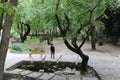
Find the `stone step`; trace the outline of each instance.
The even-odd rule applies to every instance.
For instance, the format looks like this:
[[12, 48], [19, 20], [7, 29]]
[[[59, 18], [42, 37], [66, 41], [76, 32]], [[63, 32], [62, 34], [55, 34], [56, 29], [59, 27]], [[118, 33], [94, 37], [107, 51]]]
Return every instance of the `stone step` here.
[[22, 76], [25, 76], [33, 72], [29, 70], [25, 70], [20, 73]]
[[83, 79], [81, 80], [100, 80], [98, 78], [94, 77], [83, 77]]
[[35, 72], [33, 72], [27, 75], [26, 76], [30, 78], [35, 78], [35, 79], [42, 75], [44, 73]]
[[57, 75], [55, 76], [51, 79], [49, 80], [67, 80], [66, 77], [67, 76], [63, 76]]
[[50, 80], [98, 80], [98, 78], [94, 77], [82, 77], [73, 75], [69, 76], [63, 75], [56, 75], [55, 77]]
[[38, 77], [38, 80], [48, 80], [54, 77], [56, 75], [52, 73], [44, 73], [42, 76]]
[[22, 69], [14, 69], [12, 70], [8, 71], [10, 70], [6, 71], [5, 72], [5, 73], [12, 74], [19, 74], [25, 70]]
[[68, 78], [68, 80], [82, 80], [82, 76], [81, 76], [69, 75]]

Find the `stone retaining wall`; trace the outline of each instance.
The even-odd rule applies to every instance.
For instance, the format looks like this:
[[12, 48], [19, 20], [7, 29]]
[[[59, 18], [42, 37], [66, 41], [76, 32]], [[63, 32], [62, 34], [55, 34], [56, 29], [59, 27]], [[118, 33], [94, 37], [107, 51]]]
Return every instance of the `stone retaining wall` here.
[[[38, 72], [27, 70], [15, 68], [16, 65], [15, 64], [13, 69], [11, 68], [5, 71], [5, 79], [3, 80], [100, 80], [95, 76], [86, 75], [88, 76], [82, 76], [80, 73], [80, 71], [78, 71], [75, 69], [69, 68], [71, 67], [66, 67], [65, 69], [61, 71], [57, 71], [53, 73], [43, 72], [45, 71], [41, 70]], [[66, 64], [69, 65], [71, 64]], [[21, 62], [20, 63], [21, 65]], [[18, 66], [18, 63], [17, 64]]]

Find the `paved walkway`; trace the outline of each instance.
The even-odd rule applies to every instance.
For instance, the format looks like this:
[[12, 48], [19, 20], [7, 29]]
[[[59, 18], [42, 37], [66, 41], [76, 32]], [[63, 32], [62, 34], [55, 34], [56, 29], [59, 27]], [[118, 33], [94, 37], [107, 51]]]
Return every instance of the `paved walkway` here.
[[[116, 56], [111, 56], [104, 54], [99, 53], [95, 51], [91, 51], [88, 53], [89, 52], [84, 52], [88, 54], [90, 58], [89, 63], [89, 65], [94, 67], [94, 68], [98, 73], [100, 76], [102, 80], [120, 80], [120, 56], [114, 57]], [[28, 54], [15, 54], [9, 53], [8, 52], [5, 66], [5, 70], [6, 69], [14, 64], [23, 60], [29, 60], [28, 58]], [[59, 60], [64, 61], [68, 61], [75, 62], [78, 56], [79, 55], [73, 54], [69, 54], [67, 55], [61, 56], [63, 57]], [[37, 61], [41, 60], [40, 55], [38, 54], [34, 54], [33, 57], [35, 61]], [[60, 55], [61, 54], [57, 54], [55, 59], [53, 60], [54, 59], [50, 59], [50, 55], [48, 54], [46, 58], [46, 60], [51, 60], [56, 61]], [[81, 61], [80, 57], [79, 60]]]
[[89, 62], [89, 65], [93, 66], [97, 72], [100, 76], [102, 80], [120, 80], [120, 57], [105, 56], [101, 56], [100, 55], [98, 56], [97, 56], [93, 55], [95, 56], [92, 55]]

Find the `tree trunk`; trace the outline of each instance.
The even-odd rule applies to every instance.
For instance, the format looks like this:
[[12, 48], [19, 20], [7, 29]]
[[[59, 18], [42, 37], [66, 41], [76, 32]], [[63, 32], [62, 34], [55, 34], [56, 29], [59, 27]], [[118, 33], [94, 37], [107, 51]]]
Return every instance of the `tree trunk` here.
[[82, 52], [81, 48], [75, 47], [74, 49], [65, 38], [64, 40], [63, 38], [64, 43], [68, 49], [69, 49], [77, 54], [82, 58], [81, 67], [81, 72], [83, 75], [86, 71], [87, 73], [87, 66], [89, 58], [89, 57]]
[[87, 73], [87, 66], [89, 58], [87, 55], [83, 55], [85, 54], [81, 51], [83, 50], [79, 50], [77, 54], [82, 58], [81, 67], [81, 72], [83, 75], [86, 71]]
[[94, 32], [94, 28], [91, 33], [91, 46], [92, 50], [96, 50], [96, 45], [95, 39], [94, 35], [95, 37]]
[[[5, 25], [4, 23], [3, 29], [2, 36], [0, 44], [0, 80], [5, 80], [3, 79], [4, 77], [4, 69], [5, 61], [7, 53], [9, 42], [10, 32], [12, 24], [13, 19], [13, 15], [7, 15], [5, 21]], [[18, 0], [10, 0], [10, 3], [16, 5], [17, 5]]]
[[3, 80], [3, 76], [4, 68], [5, 61], [8, 48], [9, 43], [10, 31], [12, 24], [12, 16], [7, 16], [5, 23], [5, 27], [4, 25], [3, 30], [0, 46], [0, 60], [1, 58], [0, 63], [0, 80]]
[[44, 3], [44, 0], [42, 0], [42, 3]]
[[2, 28], [3, 17], [3, 13], [0, 17], [0, 32]]
[[[61, 23], [57, 14], [54, 16], [56, 16], [56, 20], [58, 24], [58, 27], [62, 35], [64, 43], [65, 44], [67, 48], [76, 53], [82, 58], [81, 72], [83, 75], [85, 71], [86, 73], [87, 69], [87, 65], [89, 58], [89, 57], [82, 52], [81, 48], [85, 42], [86, 40], [89, 36], [91, 32], [91, 30], [87, 31], [88, 33], [86, 37], [87, 38], [84, 38], [81, 44], [81, 45], [78, 46], [77, 41], [77, 37], [76, 37], [71, 40], [72, 42], [70, 45], [69, 40], [71, 39], [68, 40], [65, 38], [69, 29], [70, 25], [70, 22], [68, 17], [65, 13], [65, 18], [67, 22], [67, 25], [65, 29], [62, 28]], [[81, 34], [80, 33], [82, 29], [83, 28], [80, 28], [76, 31], [74, 32], [77, 33]], [[94, 27], [93, 26], [93, 28], [94, 28]], [[75, 34], [75, 35], [76, 35], [77, 34]]]
[[85, 71], [86, 73], [87, 71], [87, 66], [89, 58], [87, 55], [84, 55], [82, 58], [82, 67], [81, 65], [82, 70], [81, 71], [83, 75]]
[[1, 42], [2, 30], [3, 24], [2, 26], [3, 20], [3, 13], [0, 17], [0, 42]]
[[[3, 26], [2, 24], [3, 22], [3, 14], [4, 16], [3, 12], [0, 17], [0, 32]], [[1, 0], [1, 3], [7, 2], [9, 0]]]
[[50, 45], [51, 43], [50, 37], [51, 39], [51, 37], [49, 32], [48, 31], [46, 37], [47, 35], [46, 40], [47, 38], [47, 44]]
[[27, 27], [27, 31], [26, 31], [24, 35], [23, 33], [23, 36], [21, 38], [21, 42], [23, 42], [23, 44], [29, 34], [31, 29], [29, 24], [25, 24]]

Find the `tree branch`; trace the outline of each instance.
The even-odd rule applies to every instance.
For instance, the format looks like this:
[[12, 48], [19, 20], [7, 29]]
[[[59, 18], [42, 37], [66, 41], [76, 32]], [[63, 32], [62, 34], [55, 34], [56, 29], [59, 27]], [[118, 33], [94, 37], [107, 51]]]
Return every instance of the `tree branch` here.
[[56, 12], [55, 17], [58, 25], [58, 29], [59, 28], [62, 35], [66, 35], [64, 33], [64, 30], [62, 28], [61, 23], [59, 19], [58, 14]]
[[42, 0], [42, 3], [44, 3], [44, 0]]
[[1, 0], [1, 3], [9, 1], [7, 0]]
[[56, 7], [56, 11], [58, 11], [59, 7], [60, 0], [57, 0]]
[[91, 21], [93, 14], [94, 10], [98, 7], [96, 6], [100, 6], [98, 5], [100, 4], [102, 0], [99, 0], [97, 4], [91, 9], [93, 10], [90, 10], [90, 14], [89, 23], [91, 23]]
[[76, 52], [75, 48], [72, 47], [69, 42], [65, 39], [63, 39], [64, 42], [68, 49], [69, 49], [76, 53]]
[[74, 48], [78, 49], [79, 48], [77, 44], [77, 36], [76, 38], [72, 39], [72, 44], [74, 47]]
[[80, 46], [78, 47], [81, 48], [90, 35], [92, 31], [95, 27], [91, 27], [93, 28], [88, 29], [87, 33], [86, 31], [87, 35], [83, 40]]
[[[14, 0], [10, 0], [10, 3], [14, 4], [14, 6], [17, 6], [18, 2], [19, 1]], [[7, 1], [9, 0], [4, 0]]]
[[66, 21], [67, 21], [67, 25], [65, 29], [64, 28], [65, 35], [69, 29], [70, 25], [70, 22], [68, 17], [66, 13], [64, 13]]

